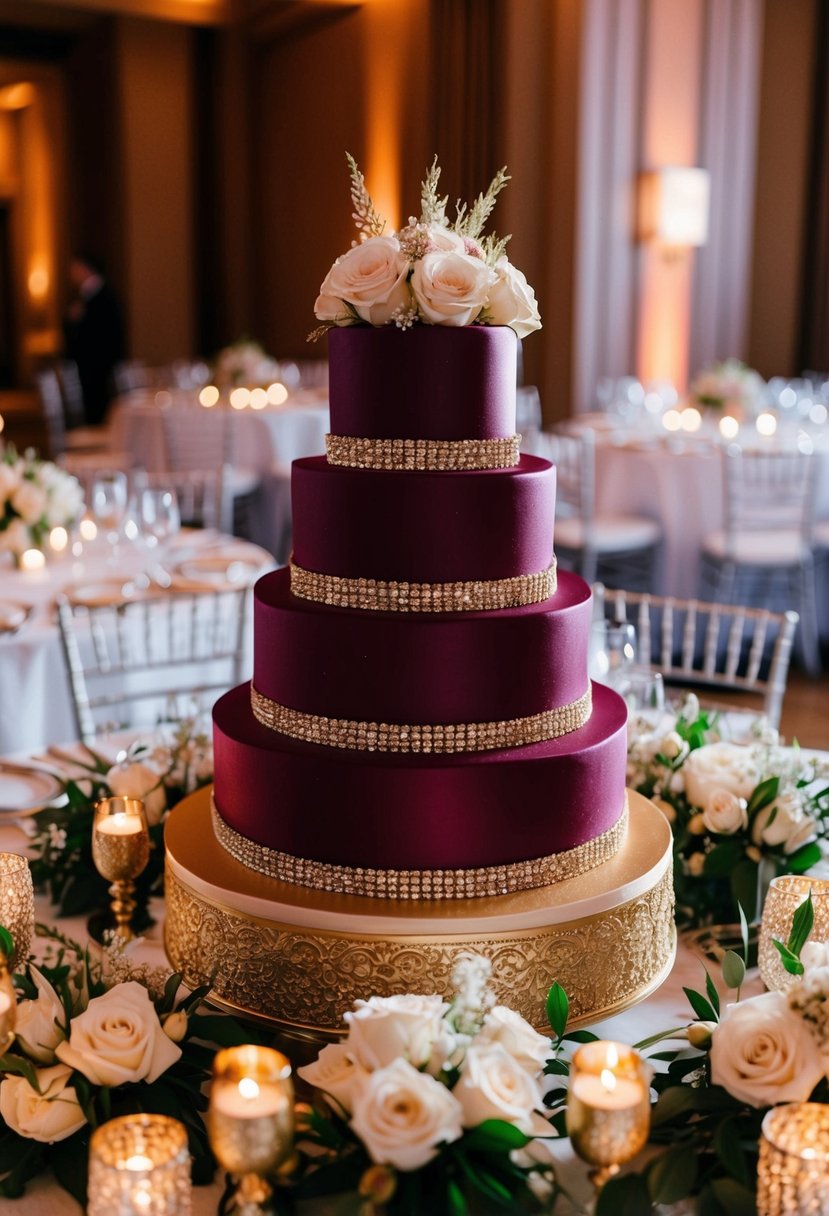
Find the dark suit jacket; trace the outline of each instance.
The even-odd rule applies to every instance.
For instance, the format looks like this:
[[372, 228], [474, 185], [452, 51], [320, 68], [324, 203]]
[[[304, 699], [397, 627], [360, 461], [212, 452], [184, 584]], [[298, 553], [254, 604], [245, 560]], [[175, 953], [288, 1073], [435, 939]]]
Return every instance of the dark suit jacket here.
[[125, 344], [123, 320], [120, 305], [113, 291], [104, 283], [96, 293], [83, 302], [83, 313], [78, 319], [67, 321], [65, 328], [67, 357], [77, 363], [83, 395], [86, 423], [93, 425], [101, 423], [113, 393], [112, 374], [114, 367], [125, 358]]

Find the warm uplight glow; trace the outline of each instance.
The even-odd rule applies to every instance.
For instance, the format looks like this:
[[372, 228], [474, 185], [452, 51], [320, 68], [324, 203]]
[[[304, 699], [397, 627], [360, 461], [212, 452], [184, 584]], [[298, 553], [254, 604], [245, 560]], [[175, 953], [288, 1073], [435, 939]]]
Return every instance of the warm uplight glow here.
[[777, 421], [775, 415], [765, 412], [759, 415], [756, 420], [756, 428], [759, 434], [766, 436], [772, 436], [776, 432], [777, 426]]
[[709, 191], [709, 175], [705, 169], [672, 166], [641, 174], [639, 186], [639, 239], [655, 241], [663, 245], [684, 248], [705, 245], [708, 233]]
[[670, 409], [662, 416], [662, 424], [666, 430], [673, 432], [678, 431], [681, 427], [681, 414], [679, 410], [674, 409]]
[[250, 403], [250, 390], [244, 387], [238, 387], [231, 391], [229, 399], [231, 407], [237, 410], [245, 409]]
[[218, 403], [220, 395], [219, 390], [216, 386], [211, 384], [204, 387], [199, 394], [199, 401], [202, 406], [209, 409]]
[[699, 410], [692, 406], [684, 409], [680, 416], [680, 421], [681, 429], [688, 432], [695, 432], [699, 430], [702, 422], [702, 416]]
[[98, 531], [96, 523], [92, 518], [86, 516], [80, 520], [79, 529], [82, 540], [89, 542], [95, 540]]
[[259, 1084], [253, 1078], [247, 1077], [242, 1077], [238, 1084], [238, 1089], [240, 1096], [247, 1100], [254, 1100], [259, 1096], [260, 1090]]
[[45, 555], [41, 550], [32, 548], [24, 551], [21, 556], [20, 561], [21, 569], [25, 571], [37, 571], [41, 569], [45, 566]]
[[281, 405], [288, 399], [288, 389], [281, 383], [275, 382], [270, 384], [267, 390], [267, 398], [269, 403], [275, 405]]
[[47, 269], [43, 265], [32, 266], [32, 268], [29, 273], [28, 280], [28, 288], [30, 296], [36, 301], [40, 301], [47, 295], [50, 281]]
[[602, 1069], [600, 1076], [601, 1084], [608, 1092], [612, 1092], [616, 1088], [617, 1080], [610, 1068]]
[[268, 403], [268, 393], [264, 388], [256, 387], [250, 392], [250, 405], [252, 409], [257, 410], [265, 408]]
[[63, 552], [66, 548], [68, 544], [69, 538], [67, 530], [61, 526], [56, 526], [51, 530], [49, 538], [50, 547], [57, 553]]
[[719, 421], [719, 430], [722, 437], [729, 440], [736, 437], [740, 429], [737, 419], [730, 415], [724, 415]]
[[34, 103], [36, 96], [35, 86], [29, 82], [20, 82], [0, 88], [0, 109], [11, 111], [25, 108]]
[[1, 413], [0, 415], [0, 432], [1, 434], [3, 430], [5, 425], [5, 421]]

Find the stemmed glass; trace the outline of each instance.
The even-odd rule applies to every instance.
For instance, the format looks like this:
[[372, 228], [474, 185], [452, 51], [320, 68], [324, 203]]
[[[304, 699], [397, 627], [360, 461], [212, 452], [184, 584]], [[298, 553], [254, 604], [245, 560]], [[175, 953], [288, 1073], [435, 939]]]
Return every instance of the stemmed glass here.
[[167, 542], [179, 531], [181, 522], [178, 500], [175, 490], [171, 488], [146, 488], [141, 491], [139, 502], [139, 518], [141, 533], [148, 549], [155, 552], [157, 559], [155, 566], [151, 572], [156, 581], [164, 585], [169, 585], [170, 579], [161, 559]]
[[110, 563], [114, 563], [117, 557], [121, 528], [126, 513], [128, 497], [128, 483], [126, 474], [118, 470], [105, 470], [96, 474], [91, 483], [90, 502], [91, 510], [98, 526], [105, 534], [107, 542], [111, 546]]

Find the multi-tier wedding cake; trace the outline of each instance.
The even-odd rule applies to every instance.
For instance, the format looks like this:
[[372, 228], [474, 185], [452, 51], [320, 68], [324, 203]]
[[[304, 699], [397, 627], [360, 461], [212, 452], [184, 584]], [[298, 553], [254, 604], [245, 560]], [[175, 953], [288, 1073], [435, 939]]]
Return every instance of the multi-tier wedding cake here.
[[554, 555], [555, 470], [547, 461], [520, 454], [515, 422], [517, 339], [540, 325], [532, 291], [503, 255], [503, 244], [479, 235], [504, 176], [449, 228], [434, 166], [423, 187], [423, 215], [393, 237], [385, 237], [353, 163], [352, 197], [365, 240], [334, 264], [317, 300], [317, 315], [329, 324], [331, 430], [326, 455], [295, 461], [292, 477], [294, 541], [291, 565], [266, 576], [255, 586], [253, 679], [220, 699], [214, 710], [215, 788], [177, 809], [168, 824], [167, 943], [172, 962], [193, 982], [212, 976], [217, 999], [286, 1027], [333, 1034], [355, 998], [406, 990], [447, 992], [459, 952], [489, 955], [498, 992], [535, 1024], [544, 1023], [543, 997], [556, 979], [568, 990], [576, 1020], [596, 1019], [644, 997], [667, 973], [673, 954], [670, 830], [658, 811], [626, 789], [626, 707], [616, 693], [586, 677], [592, 594], [582, 578], [556, 570]]

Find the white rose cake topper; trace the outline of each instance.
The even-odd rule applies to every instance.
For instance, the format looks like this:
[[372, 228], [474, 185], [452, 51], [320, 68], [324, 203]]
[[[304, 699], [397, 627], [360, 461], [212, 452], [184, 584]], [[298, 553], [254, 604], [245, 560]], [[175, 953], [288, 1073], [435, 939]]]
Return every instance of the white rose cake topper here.
[[356, 161], [347, 154], [351, 177], [351, 194], [360, 240], [335, 261], [322, 284], [315, 305], [315, 315], [324, 324], [310, 336], [313, 340], [328, 328], [366, 323], [377, 327], [392, 324], [404, 330], [416, 323], [461, 327], [474, 324], [510, 326], [520, 339], [542, 326], [534, 294], [523, 273], [510, 263], [504, 252], [509, 238], [481, 234], [498, 195], [510, 178], [502, 168], [470, 208], [458, 201], [453, 223], [446, 215], [448, 196], [439, 197], [437, 189], [441, 171], [435, 159], [421, 186], [421, 217], [410, 217], [407, 225], [398, 232], [385, 236], [386, 222], [377, 214]]

